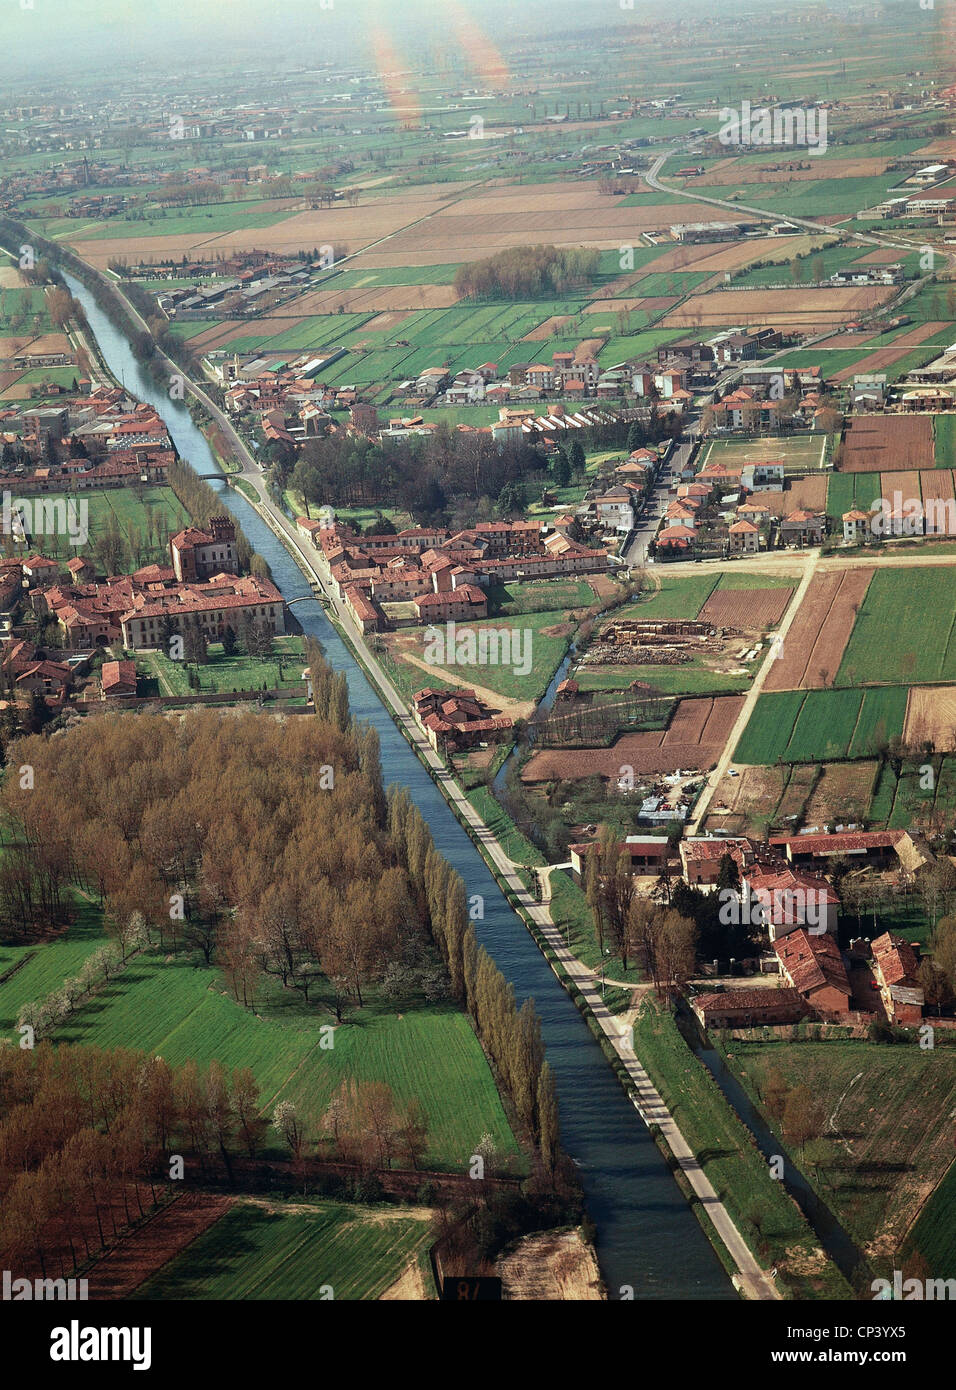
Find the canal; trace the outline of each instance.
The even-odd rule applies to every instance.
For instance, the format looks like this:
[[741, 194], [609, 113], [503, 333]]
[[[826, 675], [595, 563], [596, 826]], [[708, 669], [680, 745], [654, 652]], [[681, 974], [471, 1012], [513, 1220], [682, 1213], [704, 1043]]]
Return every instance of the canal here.
[[[386, 781], [406, 786], [429, 825], [437, 847], [465, 881], [467, 893], [483, 896], [485, 917], [476, 924], [480, 940], [514, 988], [518, 1002], [533, 995], [540, 1018], [548, 1059], [553, 1069], [559, 1098], [563, 1145], [579, 1169], [589, 1212], [597, 1230], [597, 1252], [610, 1297], [617, 1298], [622, 1288], [633, 1290], [634, 1299], [735, 1299], [737, 1294], [649, 1133], [615, 1077], [597, 1042], [525, 927], [507, 903], [489, 869], [433, 781], [392, 720], [348, 648], [316, 601], [297, 604], [294, 612], [306, 633], [319, 640], [333, 669], [347, 673], [352, 714], [377, 728]], [[82, 304], [105, 363], [132, 395], [153, 405], [165, 421], [180, 455], [202, 474], [220, 471], [205, 439], [182, 402], [172, 400], [142, 372], [125, 337], [78, 280], [66, 276], [72, 294]], [[309, 586], [300, 569], [270, 529], [239, 493], [224, 489], [223, 503], [238, 520], [254, 548], [268, 561], [274, 580], [287, 601], [309, 595]]]

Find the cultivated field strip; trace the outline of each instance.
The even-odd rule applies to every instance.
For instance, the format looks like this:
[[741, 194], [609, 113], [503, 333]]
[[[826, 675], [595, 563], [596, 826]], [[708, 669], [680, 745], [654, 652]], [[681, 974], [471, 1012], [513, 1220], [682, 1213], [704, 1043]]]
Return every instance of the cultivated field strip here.
[[873, 574], [872, 568], [854, 568], [841, 571], [825, 571], [814, 576], [787, 635], [783, 654], [770, 670], [764, 688], [768, 691], [823, 688], [832, 685], [855, 624], [858, 609], [863, 602]]
[[735, 590], [715, 588], [699, 613], [697, 620], [719, 626], [727, 626], [749, 631], [766, 631], [776, 626], [781, 620], [793, 595], [794, 589], [782, 586], [764, 589]]
[[906, 712], [907, 690], [903, 685], [848, 689], [791, 690], [761, 695], [734, 753], [734, 761], [747, 764], [814, 763], [873, 757], [889, 740], [902, 734]]

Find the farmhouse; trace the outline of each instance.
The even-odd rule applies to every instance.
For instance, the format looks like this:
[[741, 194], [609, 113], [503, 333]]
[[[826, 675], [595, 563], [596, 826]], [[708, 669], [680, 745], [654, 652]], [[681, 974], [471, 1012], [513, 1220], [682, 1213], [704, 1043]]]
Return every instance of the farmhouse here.
[[838, 1019], [848, 1011], [852, 991], [841, 953], [834, 937], [829, 934], [810, 934], [801, 927], [774, 941], [774, 950], [779, 962], [781, 971], [789, 986], [797, 990], [810, 1009], [818, 1018], [831, 1020]]
[[894, 862], [896, 845], [907, 832], [899, 829], [882, 831], [851, 831], [771, 837], [771, 846], [778, 848], [794, 867], [826, 867], [831, 860], [845, 856], [869, 865], [881, 867]]
[[101, 695], [105, 699], [123, 696], [136, 696], [136, 673], [135, 662], [128, 660], [115, 660], [104, 663], [101, 670]]
[[773, 864], [759, 863], [741, 872], [741, 896], [751, 921], [767, 930], [771, 943], [801, 927], [808, 927], [814, 932], [836, 933], [840, 899], [827, 881], [818, 875]]
[[750, 988], [699, 994], [692, 1000], [691, 1007], [704, 1028], [745, 1028], [798, 1023], [806, 1011], [806, 1006], [799, 992], [792, 988], [754, 988]]
[[736, 863], [739, 869], [753, 864], [756, 856], [756, 848], [753, 842], [745, 837], [696, 837], [690, 836], [680, 842], [679, 851], [683, 877], [689, 885], [699, 888], [713, 887], [717, 884], [721, 864], [727, 855]]
[[[646, 836], [628, 836], [616, 846], [632, 874], [641, 876], [661, 874], [668, 862], [670, 855], [668, 842], [665, 838]], [[597, 841], [569, 845], [569, 852], [573, 874], [579, 882], [584, 878], [587, 854], [596, 852], [600, 847]]]
[[25, 665], [13, 674], [13, 685], [17, 697], [34, 695], [47, 696], [62, 696], [69, 688], [72, 683], [73, 675], [69, 666], [59, 662], [43, 659]]
[[428, 686], [413, 695], [415, 716], [434, 749], [452, 752], [497, 739], [510, 732], [514, 724], [510, 718], [494, 714], [470, 689], [440, 690]]

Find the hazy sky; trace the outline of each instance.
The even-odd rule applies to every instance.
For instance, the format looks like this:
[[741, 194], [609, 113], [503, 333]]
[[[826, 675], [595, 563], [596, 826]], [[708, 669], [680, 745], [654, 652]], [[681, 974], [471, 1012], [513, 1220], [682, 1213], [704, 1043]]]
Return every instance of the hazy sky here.
[[[634, 10], [621, 9], [620, 0], [0, 0], [0, 98], [14, 90], [21, 96], [24, 82], [35, 82], [38, 94], [48, 95], [51, 78], [69, 95], [62, 78], [72, 69], [108, 75], [147, 70], [176, 74], [208, 64], [211, 70], [237, 61], [241, 66], [269, 65], [278, 71], [283, 61], [297, 67], [333, 62], [361, 66], [369, 62], [371, 36], [383, 33], [397, 54], [410, 54], [420, 40], [456, 41], [455, 14], [462, 15], [505, 53], [513, 35], [536, 34], [543, 37], [566, 30], [595, 29], [595, 59], [599, 59], [601, 34], [635, 21], [641, 23], [659, 15], [666, 23], [680, 17], [751, 14], [764, 0], [634, 0]], [[832, 14], [849, 7], [861, 11], [855, 0], [771, 0], [786, 14], [813, 8]], [[955, 0], [939, 0], [940, 5], [951, 7]]]
[[[363, 62], [369, 32], [380, 27], [401, 47], [413, 47], [418, 37], [445, 33], [455, 9], [463, 11], [493, 40], [501, 44], [514, 29], [545, 34], [557, 27], [606, 27], [657, 13], [673, 18], [674, 8], [664, 0], [635, 0], [635, 10], [622, 10], [617, 0], [441, 0], [0, 0], [0, 92], [26, 77], [58, 74], [71, 65], [89, 68], [96, 62], [104, 72], [121, 71], [123, 63], [151, 58], [174, 72], [202, 62], [205, 54], [213, 67], [234, 57], [242, 61], [271, 60], [284, 53], [296, 65], [329, 60]], [[705, 5], [712, 14], [715, 0], [681, 0], [681, 13], [692, 13]], [[720, 0], [721, 7], [739, 8], [739, 0]]]

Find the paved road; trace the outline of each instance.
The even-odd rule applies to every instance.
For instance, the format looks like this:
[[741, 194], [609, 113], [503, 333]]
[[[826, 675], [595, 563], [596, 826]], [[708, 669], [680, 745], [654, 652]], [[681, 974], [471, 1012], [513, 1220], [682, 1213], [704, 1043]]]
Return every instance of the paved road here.
[[[679, 148], [665, 151], [642, 176], [650, 186], [658, 191], [681, 197], [693, 202], [705, 203], [734, 212], [746, 212], [765, 219], [789, 223], [815, 233], [848, 237], [864, 244], [882, 246], [909, 253], [920, 243], [912, 240], [897, 240], [884, 233], [851, 231], [839, 225], [835, 226], [781, 212], [777, 209], [748, 205], [664, 183], [657, 177], [667, 159], [680, 152]], [[955, 259], [951, 254], [940, 252], [948, 260]]]

